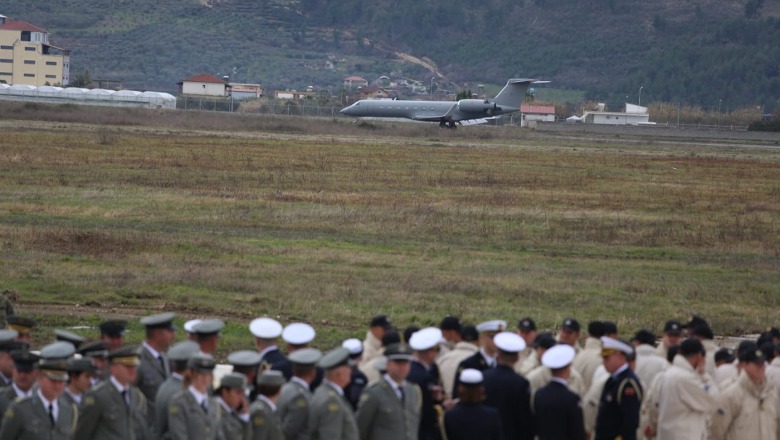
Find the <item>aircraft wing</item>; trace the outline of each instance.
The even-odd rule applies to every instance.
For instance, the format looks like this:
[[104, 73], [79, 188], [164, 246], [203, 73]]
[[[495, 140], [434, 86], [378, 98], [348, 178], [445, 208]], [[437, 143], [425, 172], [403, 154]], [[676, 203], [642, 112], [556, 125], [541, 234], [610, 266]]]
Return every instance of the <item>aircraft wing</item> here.
[[437, 122], [441, 121], [443, 118], [448, 119], [453, 113], [457, 108], [457, 102], [453, 102], [452, 106], [449, 109], [446, 113], [440, 114], [432, 114], [428, 112], [423, 113], [412, 116], [411, 119], [418, 121]]

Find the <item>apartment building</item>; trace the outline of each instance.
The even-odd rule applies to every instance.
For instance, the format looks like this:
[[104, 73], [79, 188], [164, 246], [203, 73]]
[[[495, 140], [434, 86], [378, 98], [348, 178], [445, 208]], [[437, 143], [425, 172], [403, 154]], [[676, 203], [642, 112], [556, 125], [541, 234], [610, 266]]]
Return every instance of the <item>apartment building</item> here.
[[60, 85], [65, 86], [69, 84], [70, 58], [70, 51], [51, 45], [49, 41], [49, 32], [26, 21], [10, 19], [0, 14], [0, 81], [10, 84], [26, 84], [35, 86], [52, 85]]

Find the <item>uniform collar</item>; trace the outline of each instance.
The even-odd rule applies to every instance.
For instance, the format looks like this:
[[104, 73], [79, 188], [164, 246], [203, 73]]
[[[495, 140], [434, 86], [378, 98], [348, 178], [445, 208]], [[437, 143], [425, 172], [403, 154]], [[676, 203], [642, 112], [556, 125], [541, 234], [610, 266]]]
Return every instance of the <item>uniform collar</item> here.
[[261, 351], [260, 351], [259, 355], [260, 353], [261, 358], [268, 354], [269, 352], [273, 351], [278, 350], [278, 346], [276, 345], [272, 345], [268, 347], [267, 347]]
[[336, 384], [326, 379], [323, 379], [323, 384], [327, 384], [343, 397], [344, 396], [344, 392], [342, 388]]
[[145, 349], [149, 351], [149, 353], [154, 357], [152, 358], [158, 359], [161, 357], [160, 353], [147, 343], [147, 341], [143, 341], [142, 345]]
[[12, 382], [12, 386], [14, 390], [18, 397], [29, 397], [33, 395], [34, 387], [31, 387], [30, 390], [26, 391], [26, 392], [22, 390], [17, 386], [15, 382]]
[[613, 379], [617, 379], [621, 373], [622, 374], [624, 371], [628, 370], [629, 366], [628, 363], [625, 363], [614, 372], [610, 375]]
[[200, 392], [192, 386], [190, 385], [188, 389], [188, 390], [193, 396], [198, 404], [198, 405], [202, 405], [204, 401], [208, 400], [207, 399], [207, 395], [203, 393]]
[[277, 408], [276, 404], [267, 397], [262, 394], [258, 396], [258, 400], [265, 402], [271, 409], [274, 414], [277, 410]]

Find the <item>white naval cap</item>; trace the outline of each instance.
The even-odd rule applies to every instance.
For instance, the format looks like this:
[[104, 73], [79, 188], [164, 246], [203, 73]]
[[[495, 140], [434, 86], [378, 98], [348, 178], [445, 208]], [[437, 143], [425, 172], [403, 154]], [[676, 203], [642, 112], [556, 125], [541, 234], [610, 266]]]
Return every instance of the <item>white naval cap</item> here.
[[436, 327], [426, 327], [412, 334], [409, 341], [409, 346], [416, 351], [423, 351], [431, 349], [438, 345], [442, 339], [442, 331]]
[[342, 347], [347, 348], [350, 352], [350, 356], [355, 356], [360, 355], [363, 351], [363, 347], [362, 343], [359, 339], [355, 338], [351, 338], [346, 340], [342, 342]]
[[564, 344], [560, 344], [552, 347], [545, 352], [542, 357], [542, 364], [546, 367], [553, 369], [560, 369], [572, 363], [576, 353], [572, 346]]
[[618, 339], [607, 337], [601, 337], [602, 347], [602, 356], [607, 356], [616, 352], [621, 352], [628, 355], [632, 354], [634, 350], [630, 345], [623, 341]]
[[460, 383], [466, 385], [480, 385], [483, 381], [483, 376], [482, 372], [476, 369], [472, 369], [468, 368], [470, 369], [465, 369], [460, 373], [459, 380]]
[[283, 328], [282, 337], [285, 342], [295, 345], [302, 345], [310, 343], [315, 337], [316, 333], [313, 327], [309, 324], [297, 322], [299, 323], [292, 323]]
[[518, 353], [526, 348], [526, 344], [523, 338], [517, 334], [512, 332], [502, 332], [495, 335], [493, 339], [494, 343], [499, 350], [510, 353]]
[[262, 318], [257, 318], [252, 321], [249, 326], [250, 331], [255, 337], [263, 339], [274, 339], [280, 336], [283, 328], [281, 324], [274, 319], [267, 317], [260, 317]]
[[483, 322], [477, 325], [476, 328], [478, 332], [501, 332], [507, 328], [507, 323], [503, 320], [493, 320], [489, 321]]
[[202, 322], [202, 319], [193, 319], [184, 323], [183, 327], [186, 332], [189, 333], [193, 333], [195, 332], [194, 327], [198, 324]]

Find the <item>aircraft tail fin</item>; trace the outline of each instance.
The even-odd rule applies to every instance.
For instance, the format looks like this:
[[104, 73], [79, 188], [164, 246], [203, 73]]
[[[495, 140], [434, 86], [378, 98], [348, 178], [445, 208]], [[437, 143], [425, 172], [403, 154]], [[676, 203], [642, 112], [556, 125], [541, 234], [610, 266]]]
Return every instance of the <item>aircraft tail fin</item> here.
[[506, 85], [496, 96], [493, 101], [500, 106], [516, 108], [520, 108], [522, 102], [528, 89], [533, 83], [538, 81], [534, 79], [509, 79]]

